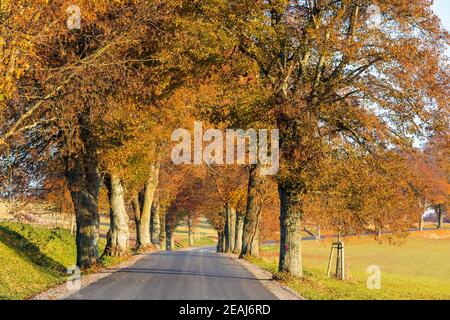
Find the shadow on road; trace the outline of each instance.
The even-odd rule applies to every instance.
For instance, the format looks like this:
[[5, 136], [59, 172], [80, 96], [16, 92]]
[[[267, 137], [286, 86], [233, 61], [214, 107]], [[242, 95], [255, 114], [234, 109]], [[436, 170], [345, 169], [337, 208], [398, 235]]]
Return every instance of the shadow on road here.
[[168, 275], [191, 276], [211, 277], [216, 278], [221, 278], [236, 279], [257, 281], [264, 280], [272, 280], [271, 278], [263, 279], [259, 279], [252, 277], [236, 276], [223, 274], [209, 273], [191, 271], [187, 271], [179, 269], [160, 269], [150, 268], [152, 269], [146, 268], [128, 268], [124, 269], [117, 270], [117, 273], [132, 273], [151, 274]]

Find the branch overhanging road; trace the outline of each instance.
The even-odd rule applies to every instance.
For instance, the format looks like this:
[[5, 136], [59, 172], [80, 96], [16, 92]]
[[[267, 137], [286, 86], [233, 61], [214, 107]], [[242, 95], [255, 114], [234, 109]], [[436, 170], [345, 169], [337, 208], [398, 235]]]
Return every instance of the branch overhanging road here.
[[106, 277], [96, 282], [91, 284], [69, 297], [69, 299], [108, 300], [122, 299], [127, 300], [135, 299], [144, 300], [204, 300], [208, 299], [219, 300], [273, 300], [277, 299], [259, 280], [244, 267], [238, 263], [232, 258], [225, 255], [215, 253], [215, 247], [201, 247], [188, 250], [172, 251], [163, 251], [149, 254], [127, 268], [121, 269]]

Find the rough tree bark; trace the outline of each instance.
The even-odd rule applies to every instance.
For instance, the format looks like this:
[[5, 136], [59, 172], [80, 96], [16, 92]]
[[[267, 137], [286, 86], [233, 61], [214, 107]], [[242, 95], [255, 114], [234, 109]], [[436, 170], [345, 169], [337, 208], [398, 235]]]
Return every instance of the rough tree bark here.
[[166, 215], [164, 212], [161, 216], [160, 226], [161, 226], [159, 243], [160, 243], [161, 250], [166, 250]]
[[235, 233], [235, 244], [234, 248], [233, 253], [237, 253], [240, 254], [242, 247], [243, 225], [244, 227], [244, 217], [242, 214], [238, 213], [236, 214]]
[[114, 174], [106, 174], [104, 181], [106, 187], [108, 191], [108, 195], [110, 210], [110, 227], [106, 236], [107, 238], [107, 244], [103, 253], [104, 256], [125, 256], [129, 254], [128, 247], [129, 249], [129, 238], [128, 217], [125, 206], [124, 191], [120, 178]]
[[141, 193], [141, 197], [142, 201], [137, 200], [141, 206], [140, 213], [138, 216], [135, 211], [136, 230], [137, 234], [137, 240], [136, 247], [140, 250], [144, 250], [151, 245], [150, 230], [150, 226], [151, 208], [153, 201], [154, 193], [159, 181], [159, 164], [157, 163], [150, 166], [149, 176]]
[[140, 243], [140, 239], [139, 238], [140, 234], [137, 229], [137, 228], [141, 214], [140, 204], [139, 193], [138, 195], [137, 193], [132, 196], [132, 200], [131, 201], [134, 214], [134, 218], [136, 229], [136, 246], [137, 248], [137, 244]]
[[156, 197], [152, 203], [151, 214], [151, 240], [152, 244], [160, 244], [160, 236], [161, 228], [159, 210], [159, 201]]
[[257, 187], [259, 182], [258, 171], [258, 167], [254, 165], [250, 167], [248, 184], [247, 203], [246, 212], [244, 220], [243, 232], [242, 241], [242, 247], [240, 255], [240, 258], [244, 257], [248, 255], [252, 255], [252, 243], [257, 239], [259, 224], [259, 217], [261, 213], [261, 209], [256, 198], [258, 193]]
[[[254, 257], [259, 257], [259, 220], [251, 243], [250, 250], [250, 255]], [[260, 215], [257, 216], [260, 217]]]
[[80, 139], [83, 143], [84, 147], [76, 156], [68, 156], [65, 160], [66, 168], [65, 172], [68, 188], [70, 192], [76, 215], [76, 226], [77, 264], [81, 269], [85, 269], [95, 265], [98, 261], [99, 218], [98, 207], [98, 197], [100, 186], [100, 179], [98, 170], [97, 149], [97, 145], [89, 118], [89, 112], [80, 115], [79, 119], [80, 133]]
[[303, 276], [301, 249], [301, 225], [302, 213], [299, 209], [295, 207], [296, 203], [295, 197], [290, 186], [279, 183], [280, 211], [280, 246], [279, 269], [280, 272], [286, 272], [296, 276]]

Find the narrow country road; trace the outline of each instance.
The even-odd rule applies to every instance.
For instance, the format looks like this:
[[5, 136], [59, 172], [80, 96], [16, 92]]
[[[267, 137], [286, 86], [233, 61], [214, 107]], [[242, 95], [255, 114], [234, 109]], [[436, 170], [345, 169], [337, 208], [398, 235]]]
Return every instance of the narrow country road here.
[[235, 300], [270, 300], [278, 298], [269, 291], [246, 269], [231, 258], [224, 255], [217, 254], [213, 247], [202, 247], [189, 250], [159, 252], [150, 254], [141, 259], [133, 265], [118, 271], [96, 282], [91, 284], [69, 297], [69, 299], [91, 299], [96, 300], [113, 299], [174, 300], [230, 299]]

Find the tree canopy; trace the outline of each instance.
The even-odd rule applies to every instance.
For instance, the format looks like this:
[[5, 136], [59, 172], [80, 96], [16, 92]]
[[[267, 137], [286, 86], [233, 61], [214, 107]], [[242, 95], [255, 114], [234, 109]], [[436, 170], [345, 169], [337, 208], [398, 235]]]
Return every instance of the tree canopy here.
[[[344, 234], [389, 232], [404, 235], [428, 205], [448, 206], [448, 126], [449, 62], [445, 52], [450, 37], [432, 11], [430, 0], [338, 0], [239, 0], [176, 0], [78, 1], [80, 27], [69, 28], [68, 21], [78, 11], [68, 10], [72, 3], [65, 0], [27, 2], [3, 0], [0, 4], [0, 159], [1, 195], [44, 196], [56, 202], [71, 199], [72, 203], [63, 207], [75, 211], [77, 227], [77, 264], [87, 268], [98, 262], [99, 204], [102, 190], [107, 190], [111, 222], [109, 241], [121, 250], [108, 250], [109, 254], [128, 250], [128, 215], [136, 226], [138, 248], [145, 249], [157, 238], [148, 236], [156, 209], [170, 232], [187, 213], [190, 219], [203, 214], [226, 240], [230, 251], [235, 243], [229, 239], [242, 231], [242, 255], [256, 253], [258, 237], [280, 236], [280, 271], [302, 276], [301, 231], [306, 226], [316, 226]], [[231, 165], [176, 165], [171, 161], [172, 133], [179, 128], [191, 129], [195, 120], [202, 120], [207, 128], [228, 129], [279, 129], [280, 169], [275, 176], [260, 177], [261, 164]], [[370, 9], [374, 5], [379, 11], [375, 17]]]

